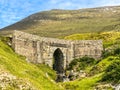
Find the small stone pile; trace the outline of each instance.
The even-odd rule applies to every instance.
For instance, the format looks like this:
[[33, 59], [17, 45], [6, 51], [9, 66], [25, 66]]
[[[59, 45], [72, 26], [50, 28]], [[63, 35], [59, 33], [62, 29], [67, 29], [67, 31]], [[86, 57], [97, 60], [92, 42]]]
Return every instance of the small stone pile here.
[[[112, 84], [106, 84], [104, 83], [102, 84], [103, 83], [96, 85], [94, 89], [95, 90], [106, 90], [111, 89], [109, 90], [114, 90], [112, 86], [110, 85]], [[116, 90], [116, 89], [115, 88], [115, 90]]]
[[12, 74], [5, 72], [0, 72], [0, 90], [7, 90], [11, 89], [15, 90], [13, 89], [18, 90], [36, 90], [30, 85], [31, 84], [22, 79], [17, 78], [17, 77], [12, 75]]

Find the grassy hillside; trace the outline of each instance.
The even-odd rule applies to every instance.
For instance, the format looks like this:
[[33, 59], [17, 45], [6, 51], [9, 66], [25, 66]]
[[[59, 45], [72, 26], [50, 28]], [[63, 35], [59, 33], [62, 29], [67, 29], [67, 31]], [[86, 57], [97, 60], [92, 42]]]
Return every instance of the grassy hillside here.
[[42, 36], [51, 37], [62, 38], [69, 35], [73, 34], [82, 33], [99, 32], [115, 30], [113, 31], [119, 31], [120, 25], [120, 16], [119, 18], [120, 12], [120, 6], [114, 6], [112, 7], [108, 7], [92, 8], [88, 9], [70, 10], [55, 10], [45, 11], [37, 13], [34, 14], [22, 20], [21, 21], [9, 26], [2, 29], [0, 30], [4, 30], [0, 33], [2, 34], [6, 34], [9, 33], [14, 30], [20, 30], [31, 33], [36, 34]]
[[72, 40], [101, 40], [99, 39], [103, 40], [103, 43], [105, 47], [109, 47], [109, 46], [113, 45], [117, 44], [115, 45], [120, 44], [120, 32], [115, 31], [117, 32], [114, 31], [110, 31], [108, 32], [94, 33], [89, 33], [79, 34], [75, 34], [63, 37], [65, 38], [63, 39]]
[[[28, 64], [25, 60], [25, 57], [17, 55], [18, 54], [15, 54], [13, 50], [7, 45], [2, 41], [0, 39], [0, 69], [4, 70], [3, 71], [3, 72], [7, 72], [13, 75], [22, 80], [23, 81], [19, 82], [21, 85], [25, 83], [26, 81], [26, 83], [30, 83], [31, 87], [33, 86], [35, 89], [36, 90], [48, 90], [49, 87], [49, 90], [62, 90], [62, 86], [61, 88], [58, 83], [57, 85], [54, 81], [54, 80], [56, 76], [54, 71], [47, 66], [43, 65], [36, 65], [29, 63]], [[8, 84], [9, 87], [5, 90], [19, 90], [21, 89], [16, 86], [18, 84], [15, 82], [16, 83]], [[1, 84], [2, 83], [0, 79]], [[0, 76], [1, 79], [1, 74]], [[12, 80], [11, 82], [13, 82]], [[30, 90], [32, 90], [31, 88]], [[0, 72], [1, 73], [1, 70]]]

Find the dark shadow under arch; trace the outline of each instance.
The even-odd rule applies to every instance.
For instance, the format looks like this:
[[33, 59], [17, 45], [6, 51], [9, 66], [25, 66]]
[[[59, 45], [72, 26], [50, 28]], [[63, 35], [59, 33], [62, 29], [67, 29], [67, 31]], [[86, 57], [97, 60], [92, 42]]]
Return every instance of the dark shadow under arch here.
[[53, 70], [57, 71], [57, 73], [64, 73], [64, 57], [62, 52], [58, 47], [54, 52], [53, 56], [54, 60], [53, 63]]

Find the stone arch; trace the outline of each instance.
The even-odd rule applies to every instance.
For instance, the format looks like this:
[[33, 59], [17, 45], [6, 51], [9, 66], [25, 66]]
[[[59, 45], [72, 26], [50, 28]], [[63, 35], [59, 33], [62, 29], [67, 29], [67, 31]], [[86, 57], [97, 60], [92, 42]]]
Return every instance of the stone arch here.
[[60, 48], [58, 48], [54, 51], [53, 56], [53, 70], [57, 71], [57, 73], [64, 73], [64, 57], [63, 53]]

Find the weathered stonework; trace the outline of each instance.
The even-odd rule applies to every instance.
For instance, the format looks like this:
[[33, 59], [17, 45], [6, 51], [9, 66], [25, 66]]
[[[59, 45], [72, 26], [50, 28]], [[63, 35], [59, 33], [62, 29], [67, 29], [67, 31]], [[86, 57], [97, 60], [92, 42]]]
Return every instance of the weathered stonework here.
[[82, 57], [86, 55], [90, 57], [96, 58], [100, 58], [102, 53], [103, 48], [102, 41], [100, 40], [82, 40], [78, 41], [64, 40], [52, 38], [40, 37], [39, 36], [26, 33], [19, 31], [14, 31], [12, 42], [12, 46], [14, 49], [16, 53], [26, 56], [29, 62], [38, 63], [43, 63], [47, 64], [51, 67], [53, 67], [53, 55], [56, 49], [57, 50], [58, 48], [62, 51], [64, 59], [64, 68], [66, 68], [66, 67], [74, 58], [78, 58]]

